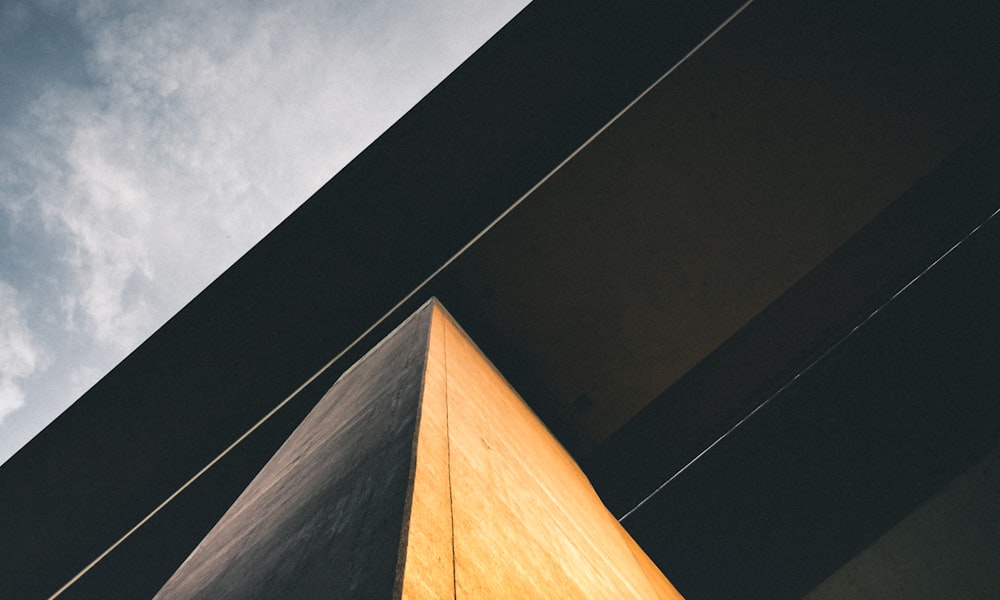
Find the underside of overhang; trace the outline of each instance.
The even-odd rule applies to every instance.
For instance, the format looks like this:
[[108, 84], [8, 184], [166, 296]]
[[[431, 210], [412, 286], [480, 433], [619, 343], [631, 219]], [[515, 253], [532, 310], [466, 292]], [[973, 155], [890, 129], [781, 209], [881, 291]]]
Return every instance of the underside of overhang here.
[[[991, 84], [970, 82], [971, 73], [956, 72], [957, 56], [913, 65], [921, 51], [958, 52], [938, 39], [897, 40], [888, 26], [901, 16], [763, 3], [751, 7], [654, 87], [546, 181], [434, 282], [435, 291], [449, 305], [492, 328], [537, 374], [545, 391], [536, 401], [544, 411], [557, 411], [567, 423], [567, 442], [586, 455], [788, 291], [984, 126], [996, 111]], [[844, 323], [870, 296], [924, 258], [913, 245], [901, 251], [897, 234], [884, 228], [863, 234], [854, 245], [881, 238], [850, 266], [853, 276], [809, 283], [826, 287], [827, 295], [808, 291], [810, 304], [771, 311], [770, 346], [756, 348], [770, 360], [756, 369], [763, 374], [780, 367]], [[691, 397], [683, 402], [704, 405], [693, 423], [682, 419], [681, 430], [701, 431], [749, 407]], [[977, 207], [946, 241], [985, 217], [983, 207]], [[900, 208], [888, 211], [882, 220], [905, 219]], [[740, 382], [748, 392], [765, 381]]]
[[[362, 339], [265, 425], [91, 572], [67, 597], [150, 595], [190, 551], [340, 372], [431, 295], [437, 295], [581, 464], [612, 511], [621, 516], [770, 398], [770, 402], [624, 523], [688, 597], [800, 597], [994, 446], [1000, 429], [990, 351], [997, 337], [997, 225], [989, 223], [870, 320], [866, 319], [1000, 207], [996, 14], [977, 3], [825, 3], [755, 1], [689, 56], [690, 52], [740, 6], [736, 3], [535, 3], [294, 214], [1, 469], [0, 491], [14, 509], [0, 517], [15, 577], [0, 583], [0, 595], [30, 598], [54, 591], [356, 338]], [[520, 204], [421, 287], [421, 283], [519, 198]], [[871, 498], [858, 493], [885, 479], [893, 482]], [[935, 435], [935, 423], [947, 423], [948, 435]]]

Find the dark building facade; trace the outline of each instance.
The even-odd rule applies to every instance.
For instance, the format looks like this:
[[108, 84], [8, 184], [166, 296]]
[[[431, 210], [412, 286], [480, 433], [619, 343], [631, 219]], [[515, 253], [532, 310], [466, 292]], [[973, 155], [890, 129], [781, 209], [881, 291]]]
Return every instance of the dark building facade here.
[[1000, 199], [997, 10], [985, 3], [735, 2], [535, 2], [0, 470], [4, 568], [0, 597], [48, 598], [281, 403], [280, 409], [66, 590], [62, 597], [152, 597], [342, 372], [431, 296], [438, 296], [573, 456], [612, 512], [687, 598], [786, 598], [931, 593], [940, 585], [967, 597], [996, 595], [996, 507], [997, 471], [1000, 307]]

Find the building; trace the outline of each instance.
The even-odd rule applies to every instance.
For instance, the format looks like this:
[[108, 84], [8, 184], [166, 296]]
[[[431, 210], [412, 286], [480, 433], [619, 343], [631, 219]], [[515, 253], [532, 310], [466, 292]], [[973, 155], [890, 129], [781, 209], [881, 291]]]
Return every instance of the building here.
[[444, 308], [432, 298], [340, 377], [158, 593], [154, 600], [309, 598], [403, 598], [411, 600], [446, 598], [656, 598], [676, 600], [682, 597], [607, 509], [581, 469]]
[[[63, 597], [151, 597], [341, 372], [432, 294], [439, 297], [577, 459], [613, 513], [624, 516], [667, 480], [671, 482], [622, 522], [687, 598], [801, 597], [850, 574], [851, 585], [916, 585], [930, 594], [942, 580], [959, 596], [997, 590], [996, 560], [995, 499], [1000, 404], [997, 400], [998, 278], [998, 138], [997, 13], [982, 3], [738, 2], [534, 3], [257, 246], [0, 469], [5, 569], [0, 596], [46, 598], [299, 387], [310, 382], [277, 413], [77, 582]], [[314, 380], [309, 379], [348, 347], [348, 351]], [[862, 572], [884, 574], [864, 583]]]

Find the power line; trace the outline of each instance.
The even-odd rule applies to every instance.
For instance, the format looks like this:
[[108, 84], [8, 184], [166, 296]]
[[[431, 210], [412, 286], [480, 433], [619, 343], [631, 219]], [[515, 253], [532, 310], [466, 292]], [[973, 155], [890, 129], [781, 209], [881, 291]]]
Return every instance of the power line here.
[[803, 375], [819, 364], [847, 340], [927, 273], [975, 234], [1000, 213], [1000, 207], [983, 221], [894, 293], [890, 298], [880, 305], [826, 350], [797, 373], [784, 384], [694, 457], [622, 516], [617, 521], [622, 522], [629, 517], [719, 444], [742, 426], [761, 410], [781, 394]]
[[527, 199], [651, 91], [705, 45], [755, 1], [748, 0], [642, 92], [521, 196], [447, 260], [371, 325], [360, 335], [266, 414], [134, 526], [50, 596], [48, 600], [55, 600], [137, 531], [204, 474], [271, 418], [275, 414], [386, 321], [401, 307], [419, 293], [432, 281]]

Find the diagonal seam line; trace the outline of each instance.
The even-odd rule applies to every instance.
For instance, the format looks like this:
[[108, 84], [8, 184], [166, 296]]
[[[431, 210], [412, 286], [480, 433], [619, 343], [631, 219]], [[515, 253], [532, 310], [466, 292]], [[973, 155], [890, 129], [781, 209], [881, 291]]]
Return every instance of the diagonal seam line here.
[[631, 509], [618, 519], [619, 523], [623, 522], [725, 439], [737, 430], [773, 400], [781, 394], [803, 375], [820, 363], [891, 303], [954, 251], [974, 235], [1000, 213], [1000, 207], [921, 271], [843, 336], [746, 415], [661, 484]]
[[305, 388], [324, 373], [384, 322], [483, 237], [617, 121], [636, 104], [689, 59], [751, 5], [755, 0], [748, 0], [630, 102], [543, 177], [461, 248], [393, 306], [362, 333], [218, 455], [153, 510], [48, 598], [53, 600], [57, 598], [171, 502], [293, 399]]
[[447, 347], [448, 327], [448, 322], [441, 318], [442, 344], [444, 358], [445, 400], [445, 431], [447, 446], [447, 465], [448, 479], [449, 509], [451, 525], [451, 543], [453, 586], [453, 600], [457, 600], [457, 558], [455, 552], [454, 500], [453, 496], [451, 450], [451, 442], [449, 394], [450, 382], [448, 374], [448, 351]]

